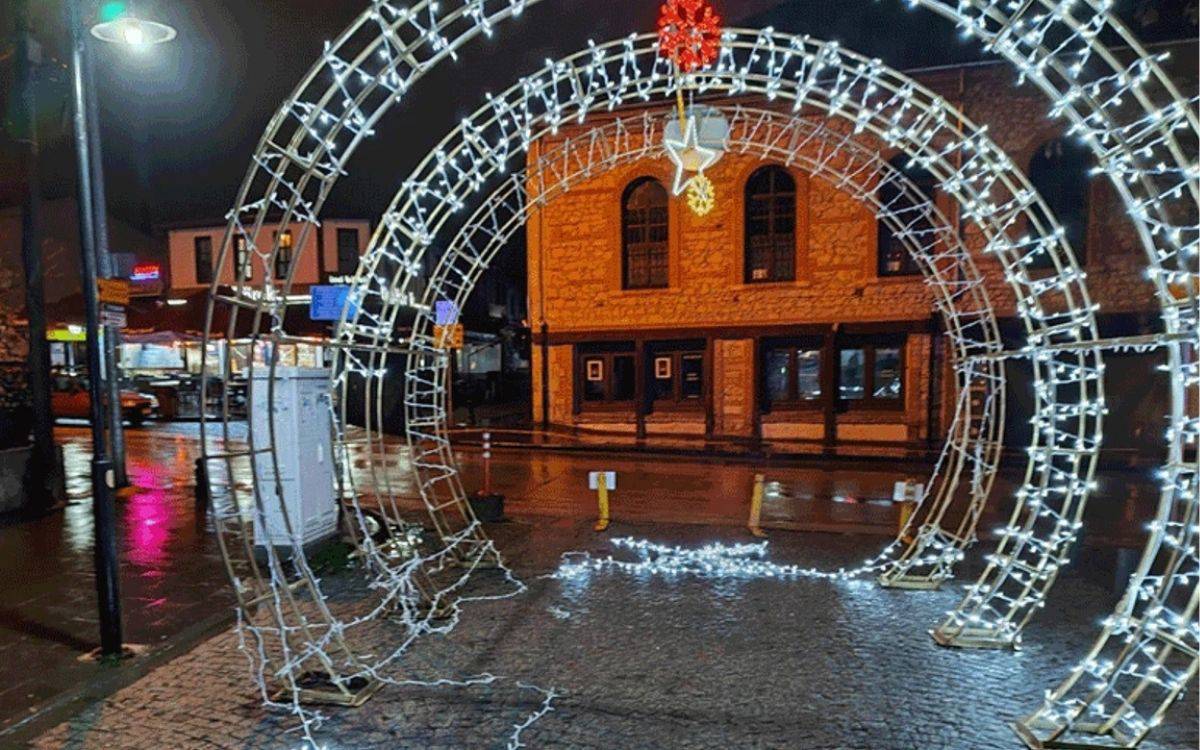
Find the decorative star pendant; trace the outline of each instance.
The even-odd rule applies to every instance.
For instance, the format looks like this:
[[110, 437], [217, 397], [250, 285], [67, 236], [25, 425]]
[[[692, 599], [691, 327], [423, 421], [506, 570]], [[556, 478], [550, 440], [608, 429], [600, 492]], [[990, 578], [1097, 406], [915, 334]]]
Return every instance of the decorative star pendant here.
[[694, 116], [687, 119], [682, 139], [664, 137], [664, 144], [669, 158], [676, 165], [673, 192], [676, 196], [682, 195], [697, 174], [701, 173], [718, 160], [720, 154], [718, 150], [705, 147], [700, 144], [697, 125], [698, 117]]

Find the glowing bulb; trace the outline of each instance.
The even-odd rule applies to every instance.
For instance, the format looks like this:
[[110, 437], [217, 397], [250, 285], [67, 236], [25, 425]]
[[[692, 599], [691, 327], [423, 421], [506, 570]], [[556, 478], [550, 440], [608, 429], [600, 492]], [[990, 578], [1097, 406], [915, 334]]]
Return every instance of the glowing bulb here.
[[122, 25], [121, 34], [122, 40], [127, 44], [133, 46], [142, 46], [145, 42], [145, 33], [138, 21], [134, 20], [128, 20]]

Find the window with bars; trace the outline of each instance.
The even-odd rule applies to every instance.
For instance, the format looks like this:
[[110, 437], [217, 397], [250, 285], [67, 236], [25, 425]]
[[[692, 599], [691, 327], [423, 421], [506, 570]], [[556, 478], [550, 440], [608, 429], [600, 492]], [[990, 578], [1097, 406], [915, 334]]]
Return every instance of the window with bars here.
[[[936, 194], [937, 180], [931, 173], [922, 168], [910, 165], [907, 155], [900, 155], [893, 158], [890, 163], [911, 185], [903, 189], [894, 180], [884, 180], [879, 187], [876, 195], [883, 210], [891, 215], [896, 225], [911, 235], [913, 244], [929, 246], [928, 233], [934, 229], [924, 214], [926, 202], [933, 203]], [[893, 226], [881, 219], [877, 223], [877, 273], [879, 277], [913, 275], [920, 273], [920, 268], [912, 256], [906, 243], [898, 236]], [[913, 194], [914, 187], [918, 193]]]
[[750, 176], [745, 186], [745, 279], [746, 283], [795, 280], [796, 230], [796, 182], [785, 168], [777, 166], [768, 166], [759, 169]]
[[210, 235], [194, 237], [194, 256], [195, 278], [197, 284], [211, 284], [213, 279], [213, 240]]
[[623, 289], [665, 288], [669, 285], [668, 196], [666, 189], [658, 180], [650, 177], [643, 177], [635, 180], [626, 187], [622, 197], [622, 267]]

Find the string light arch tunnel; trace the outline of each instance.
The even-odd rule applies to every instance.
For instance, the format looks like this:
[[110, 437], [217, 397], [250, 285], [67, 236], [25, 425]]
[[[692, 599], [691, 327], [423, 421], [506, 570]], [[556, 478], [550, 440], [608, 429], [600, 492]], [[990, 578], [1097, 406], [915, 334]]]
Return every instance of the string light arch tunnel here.
[[[1004, 57], [1052, 97], [1051, 114], [1068, 118], [1124, 199], [1148, 254], [1148, 273], [1160, 295], [1165, 332], [1145, 344], [1166, 349], [1173, 381], [1167, 463], [1163, 471], [1163, 495], [1143, 560], [1124, 599], [1088, 657], [1021, 727], [1027, 741], [1053, 742], [1074, 732], [1097, 732], [1120, 742], [1137, 742], [1162, 712], [1138, 710], [1133, 704], [1150, 696], [1165, 710], [1195, 667], [1196, 628], [1187, 624], [1195, 613], [1195, 459], [1187, 459], [1183, 447], [1196, 445], [1200, 424], [1183, 395], [1199, 378], [1193, 349], [1196, 325], [1196, 228], [1185, 219], [1196, 199], [1195, 166], [1186, 154], [1197, 130], [1194, 111], [1169, 82], [1155, 58], [1147, 54], [1101, 2], [1054, 3], [1030, 2], [1011, 12], [989, 2], [921, 3], [948, 17]], [[531, 3], [509, 2], [420, 3], [406, 10], [376, 1], [327, 51], [270, 124], [241, 191], [222, 247], [221, 264], [232, 264], [231, 240], [238, 235], [257, 238], [272, 212], [303, 223], [305, 233], [317, 224], [320, 206], [359, 141], [371, 133], [374, 122], [432, 66]], [[230, 334], [240, 314], [252, 319], [252, 340], [285, 343], [291, 338], [284, 326], [293, 262], [286, 279], [266, 278], [258, 290], [240, 281], [231, 294], [212, 295], [209, 317], [217, 306], [228, 309]], [[243, 601], [266, 594], [278, 604], [294, 586], [280, 559], [269, 559], [267, 575], [242, 559], [251, 520], [238, 511], [216, 517], [230, 571]], [[783, 88], [789, 63], [814, 58], [790, 51], [796, 37], [755, 45], [727, 32], [722, 51], [744, 45], [744, 74], [769, 96]], [[1086, 388], [1099, 387], [1099, 349], [1129, 345], [1127, 341], [1097, 341], [1090, 329], [1087, 336], [1032, 338], [1024, 355], [1062, 370], [1055, 358], [1068, 355], [1096, 364], [1074, 366]], [[993, 598], [997, 579], [1021, 581], [1012, 572], [1024, 563], [1002, 548], [995, 562], [941, 630], [954, 640], [966, 633], [979, 614], [1014, 597]], [[344, 357], [368, 340], [373, 350], [428, 358], [428, 342], [411, 339], [408, 350], [356, 321], [346, 321], [335, 344]], [[206, 446], [206, 465], [267, 462], [277, 467], [273, 436], [252, 437], [248, 451], [232, 452], [229, 420], [222, 420], [221, 451]], [[1116, 34], [1134, 50], [1134, 63], [1123, 62], [1100, 42], [1101, 30]], [[1068, 256], [1057, 261], [1057, 282], [1082, 290], [1082, 280]], [[1018, 616], [980, 638], [1011, 641], [1023, 622]], [[277, 248], [253, 244], [244, 258], [270, 266]], [[301, 554], [293, 555], [301, 584], [321, 599]], [[854, 83], [868, 83], [883, 66], [860, 59]], [[1166, 680], [1162, 676], [1167, 657], [1182, 655], [1192, 662]], [[1006, 539], [1017, 550], [1045, 545], [1018, 531]], [[251, 514], [260, 516], [270, 499], [255, 482]], [[1083, 414], [1086, 398], [1078, 398], [1073, 418], [1098, 425], [1099, 413]], [[1082, 316], [1063, 322], [1068, 329], [1088, 329], [1089, 304]], [[274, 610], [282, 632], [294, 632], [283, 606]], [[853, 57], [825, 46], [831, 64]], [[1048, 428], [1053, 435], [1064, 414], [1052, 412]], [[926, 114], [919, 127], [937, 127], [937, 116]], [[1084, 439], [1082, 451], [1093, 455], [1099, 444]], [[963, 176], [942, 174], [947, 189]], [[1069, 482], [1067, 493], [1081, 495], [1087, 490]], [[422, 239], [413, 227], [400, 227], [412, 239]], [[272, 398], [273, 377], [267, 377], [265, 397]], [[853, 103], [832, 97], [838, 109]], [[1070, 540], [1051, 535], [1051, 546]], [[1041, 237], [1025, 248], [1049, 244]], [[654, 80], [638, 83], [654, 91]], [[235, 488], [230, 507], [239, 507]]]

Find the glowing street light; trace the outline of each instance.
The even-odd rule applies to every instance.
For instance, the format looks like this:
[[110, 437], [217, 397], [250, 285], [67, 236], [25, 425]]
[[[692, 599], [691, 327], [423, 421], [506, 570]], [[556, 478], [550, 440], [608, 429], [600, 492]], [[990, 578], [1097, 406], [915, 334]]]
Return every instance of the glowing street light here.
[[138, 17], [121, 2], [107, 2], [99, 9], [98, 22], [91, 27], [90, 32], [92, 36], [107, 43], [124, 45], [129, 47], [140, 48], [151, 46], [171, 41], [177, 36], [176, 29], [166, 24]]

